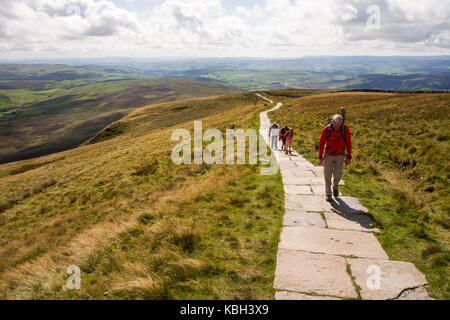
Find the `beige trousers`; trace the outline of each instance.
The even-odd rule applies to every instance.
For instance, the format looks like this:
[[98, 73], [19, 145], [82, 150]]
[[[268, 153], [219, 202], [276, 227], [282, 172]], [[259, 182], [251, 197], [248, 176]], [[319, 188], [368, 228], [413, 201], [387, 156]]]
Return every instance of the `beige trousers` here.
[[345, 159], [345, 154], [340, 156], [326, 156], [325, 161], [324, 169], [326, 196], [332, 196], [332, 190], [331, 186], [332, 178], [333, 176], [333, 190], [336, 190], [342, 177], [344, 163]]

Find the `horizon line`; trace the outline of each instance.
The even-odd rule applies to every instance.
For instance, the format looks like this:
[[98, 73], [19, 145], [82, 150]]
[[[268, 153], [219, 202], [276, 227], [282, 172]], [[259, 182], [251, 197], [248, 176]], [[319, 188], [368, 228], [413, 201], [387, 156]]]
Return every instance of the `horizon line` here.
[[398, 55], [309, 55], [294, 57], [265, 57], [243, 56], [225, 57], [211, 56], [207, 57], [185, 56], [165, 56], [149, 57], [115, 56], [94, 57], [90, 58], [84, 57], [73, 57], [51, 58], [10, 58], [12, 59], [6, 58], [0, 59], [0, 64], [15, 62], [51, 61], [55, 61], [80, 60], [78, 61], [87, 60], [100, 60], [105, 59], [112, 60], [110, 59], [125, 60], [125, 59], [132, 60], [197, 60], [220, 59], [227, 60], [238, 59], [261, 60], [298, 60], [308, 58], [403, 58], [401, 57], [410, 58], [450, 58], [450, 54], [422, 55], [408, 55], [400, 54]]

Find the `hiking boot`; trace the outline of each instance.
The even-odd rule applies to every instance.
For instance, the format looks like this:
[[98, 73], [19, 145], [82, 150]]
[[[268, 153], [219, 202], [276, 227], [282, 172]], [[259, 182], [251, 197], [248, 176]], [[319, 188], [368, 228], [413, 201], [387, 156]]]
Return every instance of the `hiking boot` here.
[[340, 190], [336, 189], [334, 191], [333, 189], [333, 194], [335, 198], [339, 196], [339, 191]]
[[330, 195], [326, 197], [326, 201], [328, 202], [332, 202], [332, 196]]

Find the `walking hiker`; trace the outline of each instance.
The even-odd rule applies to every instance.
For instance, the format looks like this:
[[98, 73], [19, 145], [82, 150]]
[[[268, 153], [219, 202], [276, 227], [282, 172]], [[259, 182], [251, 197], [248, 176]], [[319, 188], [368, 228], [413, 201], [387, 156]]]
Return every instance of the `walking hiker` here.
[[286, 146], [286, 154], [292, 154], [292, 152], [291, 147], [294, 133], [293, 132], [293, 128], [289, 128], [286, 134], [285, 142]]
[[[342, 176], [344, 161], [346, 166], [351, 163], [352, 153], [352, 149], [351, 134], [349, 128], [344, 124], [345, 118], [340, 115], [335, 115], [327, 126], [323, 129], [319, 144], [319, 162], [321, 166], [324, 166], [325, 186], [325, 190], [328, 202], [332, 200], [332, 187], [333, 187], [333, 196], [338, 198], [339, 194], [338, 186]], [[333, 186], [330, 185], [333, 176]], [[325, 147], [326, 151], [325, 155], [323, 155]]]
[[286, 149], [286, 134], [288, 130], [288, 127], [287, 126], [283, 128], [280, 131], [280, 138], [282, 142], [282, 150], [280, 151], [285, 151]]
[[269, 138], [271, 142], [271, 149], [279, 151], [278, 150], [278, 141], [280, 133], [280, 126], [276, 123], [275, 123], [270, 127], [269, 132]]

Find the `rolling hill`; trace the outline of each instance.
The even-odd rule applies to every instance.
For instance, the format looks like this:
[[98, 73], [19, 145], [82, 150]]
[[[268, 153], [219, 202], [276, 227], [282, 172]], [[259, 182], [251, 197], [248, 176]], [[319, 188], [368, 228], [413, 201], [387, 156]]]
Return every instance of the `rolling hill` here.
[[160, 78], [156, 79], [144, 78], [119, 69], [92, 67], [72, 67], [61, 65], [33, 65], [29, 66], [19, 65], [2, 65], [0, 71], [0, 163], [23, 160], [73, 148], [88, 140], [105, 127], [121, 118], [133, 109], [154, 103], [197, 97], [211, 96], [239, 92], [217, 84], [200, 82], [193, 80]]
[[[178, 127], [192, 130], [192, 119], [203, 118], [204, 128], [259, 127], [259, 113], [268, 107], [252, 93], [229, 96], [188, 100], [153, 105], [135, 110], [118, 123], [124, 124], [125, 130], [113, 138], [42, 158], [0, 166], [0, 286], [1, 298], [57, 299], [61, 298], [88, 299], [202, 299], [271, 299], [273, 292], [272, 286], [276, 252], [283, 208], [283, 194], [280, 177], [259, 176], [259, 165], [245, 166], [174, 165], [170, 157], [174, 143], [170, 141], [171, 132]], [[80, 265], [83, 274], [82, 291], [65, 290], [66, 268], [71, 265]]]

